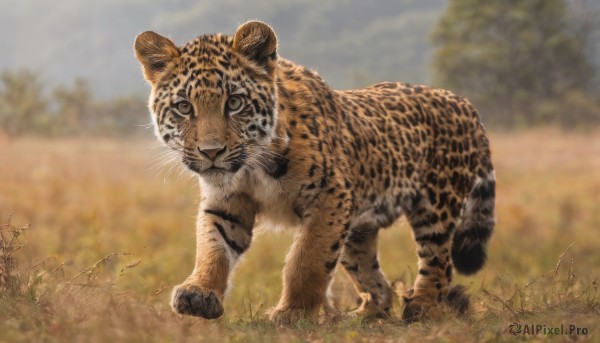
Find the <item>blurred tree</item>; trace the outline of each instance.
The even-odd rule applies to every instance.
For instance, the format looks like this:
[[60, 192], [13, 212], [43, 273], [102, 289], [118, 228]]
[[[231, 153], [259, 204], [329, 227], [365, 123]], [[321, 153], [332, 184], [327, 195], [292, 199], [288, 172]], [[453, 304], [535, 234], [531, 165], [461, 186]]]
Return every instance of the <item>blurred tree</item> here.
[[102, 132], [130, 138], [135, 136], [139, 136], [145, 131], [141, 129], [151, 127], [150, 116], [149, 117], [146, 101], [133, 96], [122, 96], [102, 105], [102, 113], [100, 113], [105, 119], [102, 126]]
[[94, 106], [91, 91], [88, 82], [80, 78], [75, 78], [72, 88], [68, 88], [64, 86], [57, 86], [53, 91], [53, 100], [57, 105], [57, 119], [60, 123], [59, 132], [63, 134], [73, 134], [94, 126]]
[[88, 81], [77, 77], [71, 86], [60, 85], [55, 87], [48, 96], [38, 74], [24, 69], [17, 71], [4, 71], [0, 73], [0, 130], [12, 136], [23, 134], [34, 134], [58, 136], [69, 136], [81, 134], [103, 136], [139, 137], [144, 133], [149, 134], [140, 128], [148, 126], [148, 111], [144, 100], [134, 96], [122, 96], [113, 100], [100, 101], [94, 98]]
[[[597, 15], [585, 10], [585, 1], [545, 0], [533, 0], [525, 1], [513, 0], [481, 2], [476, 0], [452, 0], [433, 34], [433, 41], [437, 49], [434, 58], [434, 76], [437, 83], [469, 97], [482, 107], [497, 115], [492, 122], [511, 126], [517, 124], [535, 124], [538, 120], [546, 122], [561, 119], [552, 117], [570, 113], [548, 112], [548, 103], [568, 94], [572, 101], [584, 94], [589, 94], [594, 80], [594, 66], [590, 58], [592, 46], [590, 41], [595, 27]], [[542, 115], [535, 115], [540, 104], [546, 104]], [[585, 101], [587, 108], [592, 105]], [[573, 92], [581, 92], [575, 97]], [[585, 102], [579, 98], [578, 103]]]
[[38, 75], [30, 71], [22, 69], [17, 71], [4, 71], [0, 73], [0, 128], [9, 135], [15, 135], [27, 132], [35, 131], [39, 128], [41, 118], [47, 114], [48, 106], [48, 102], [43, 93], [43, 85]]

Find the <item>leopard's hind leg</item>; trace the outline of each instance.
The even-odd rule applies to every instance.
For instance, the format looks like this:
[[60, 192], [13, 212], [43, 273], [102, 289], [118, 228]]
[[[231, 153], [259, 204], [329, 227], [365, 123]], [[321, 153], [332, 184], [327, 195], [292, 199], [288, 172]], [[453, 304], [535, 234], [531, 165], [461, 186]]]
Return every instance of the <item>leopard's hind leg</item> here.
[[457, 192], [427, 188], [417, 195], [407, 215], [417, 245], [418, 263], [418, 274], [415, 281], [413, 292], [406, 297], [403, 318], [409, 322], [429, 317], [434, 317], [441, 307], [446, 302], [459, 313], [465, 312], [468, 301], [464, 296], [462, 288], [450, 288], [454, 265], [461, 274], [472, 274], [482, 268], [486, 258], [486, 246], [494, 227], [494, 209], [495, 181], [493, 171], [489, 171], [475, 178], [467, 197], [463, 197]]
[[450, 286], [453, 268], [451, 259], [452, 239], [454, 231], [459, 220], [461, 200], [455, 196], [447, 193], [441, 196], [430, 191], [431, 196], [422, 195], [428, 191], [419, 193], [415, 196], [406, 217], [412, 228], [417, 247], [418, 263], [418, 271], [413, 290], [405, 296], [405, 306], [402, 317], [407, 323], [427, 318], [435, 318], [445, 304]]

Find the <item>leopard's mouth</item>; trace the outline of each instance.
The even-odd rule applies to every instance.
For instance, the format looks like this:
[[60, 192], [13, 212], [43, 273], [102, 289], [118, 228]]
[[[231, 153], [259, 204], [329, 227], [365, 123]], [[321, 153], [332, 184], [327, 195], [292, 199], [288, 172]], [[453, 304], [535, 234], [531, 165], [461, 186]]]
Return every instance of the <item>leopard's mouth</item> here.
[[202, 168], [199, 162], [195, 160], [190, 158], [185, 157], [181, 160], [187, 168], [192, 171], [200, 175], [223, 174], [232, 172], [228, 169], [224, 168], [215, 166], [214, 164], [207, 168]]
[[245, 151], [243, 150], [235, 156], [228, 156], [217, 165], [211, 161], [210, 164], [207, 168], [207, 161], [200, 161], [191, 156], [182, 155], [182, 162], [188, 169], [201, 176], [211, 176], [228, 174], [229, 173], [234, 174], [240, 170], [245, 165], [247, 158]]

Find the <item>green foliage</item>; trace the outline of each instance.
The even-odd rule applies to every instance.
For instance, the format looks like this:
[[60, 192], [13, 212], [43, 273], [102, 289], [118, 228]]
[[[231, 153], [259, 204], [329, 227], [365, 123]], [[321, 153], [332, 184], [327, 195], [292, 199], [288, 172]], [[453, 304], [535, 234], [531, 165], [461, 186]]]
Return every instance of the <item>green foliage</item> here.
[[0, 74], [0, 126], [7, 134], [14, 135], [32, 131], [36, 129], [39, 122], [48, 109], [48, 103], [43, 94], [43, 84], [37, 74], [27, 70], [22, 69], [14, 72], [5, 71]]
[[87, 82], [77, 77], [74, 82], [72, 89], [62, 86], [57, 86], [52, 92], [52, 98], [55, 102], [57, 106], [57, 112], [62, 118], [62, 125], [58, 129], [60, 133], [72, 134], [79, 128], [87, 127], [86, 122], [93, 121], [93, 118], [85, 118], [93, 114], [94, 110], [92, 102], [92, 98], [91, 91]]
[[[596, 27], [597, 15], [584, 7], [578, 7], [563, 0], [499, 1], [481, 2], [473, 0], [453, 0], [440, 20], [433, 35], [433, 41], [437, 48], [433, 64], [436, 83], [468, 96], [495, 115], [491, 122], [511, 126], [522, 124], [558, 123], [570, 126], [583, 123], [600, 122], [600, 105], [597, 98], [592, 99], [595, 70], [591, 58], [593, 46], [591, 39]], [[577, 103], [582, 112], [575, 113], [569, 104]]]
[[76, 78], [71, 86], [58, 85], [47, 94], [45, 85], [37, 74], [25, 69], [14, 72], [5, 71], [0, 74], [0, 130], [9, 135], [36, 134], [54, 136], [92, 135], [113, 136], [128, 136], [141, 134], [139, 128], [147, 116], [147, 110], [143, 101], [137, 97], [125, 96], [108, 101], [100, 101], [94, 98], [90, 85], [85, 79]]

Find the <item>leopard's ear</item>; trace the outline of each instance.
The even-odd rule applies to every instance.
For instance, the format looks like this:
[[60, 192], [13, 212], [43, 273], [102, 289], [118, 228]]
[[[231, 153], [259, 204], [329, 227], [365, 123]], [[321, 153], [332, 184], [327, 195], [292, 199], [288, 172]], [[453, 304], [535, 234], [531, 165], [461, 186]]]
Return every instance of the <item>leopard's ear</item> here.
[[234, 49], [262, 67], [270, 74], [274, 71], [277, 61], [277, 38], [275, 33], [269, 25], [259, 21], [249, 21], [238, 28], [234, 36], [233, 45]]
[[151, 31], [147, 31], [137, 36], [134, 45], [134, 49], [136, 57], [142, 66], [144, 76], [149, 83], [153, 85], [157, 83], [162, 75], [168, 68], [169, 64], [174, 62], [177, 57], [179, 57], [180, 53], [176, 46], [171, 40]]

